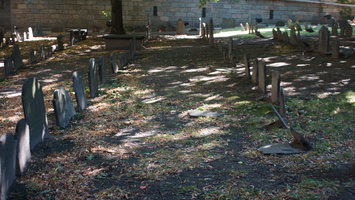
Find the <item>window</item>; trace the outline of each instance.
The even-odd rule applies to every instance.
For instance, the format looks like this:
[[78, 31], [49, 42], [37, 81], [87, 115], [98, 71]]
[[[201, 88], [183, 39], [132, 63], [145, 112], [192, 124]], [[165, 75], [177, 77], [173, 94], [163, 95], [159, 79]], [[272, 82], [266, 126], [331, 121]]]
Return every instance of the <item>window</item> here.
[[202, 17], [206, 17], [206, 8], [202, 8]]
[[155, 6], [153, 8], [153, 16], [158, 16], [158, 8], [159, 7]]
[[273, 19], [274, 17], [274, 10], [270, 10], [269, 19]]

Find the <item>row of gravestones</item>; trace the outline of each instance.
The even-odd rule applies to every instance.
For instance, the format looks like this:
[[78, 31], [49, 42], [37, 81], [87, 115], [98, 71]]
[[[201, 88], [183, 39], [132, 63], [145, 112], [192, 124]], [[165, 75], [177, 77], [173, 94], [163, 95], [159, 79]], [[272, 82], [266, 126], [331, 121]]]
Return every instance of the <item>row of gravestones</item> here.
[[3, 29], [0, 29], [0, 48], [7, 46], [12, 43], [25, 41], [25, 40], [29, 39], [33, 39], [34, 37], [34, 33], [32, 28], [30, 27], [29, 27], [27, 32], [20, 33], [16, 28], [15, 28], [13, 32], [11, 32], [11, 38], [5, 36]]
[[[26, 80], [22, 88], [22, 102], [25, 117], [17, 123], [15, 134], [9, 133], [0, 135], [0, 200], [6, 200], [8, 197], [8, 193], [16, 178], [16, 174], [20, 175], [24, 173], [29, 161], [31, 158], [31, 152], [37, 144], [49, 137], [48, 124], [44, 102], [44, 98], [41, 85], [36, 78], [32, 77]], [[76, 113], [75, 109], [68, 93], [64, 87], [59, 87], [54, 93], [52, 102], [56, 119], [56, 123], [58, 127], [65, 128], [69, 125], [72, 118]], [[102, 85], [108, 83], [108, 79], [106, 73], [106, 69], [104, 60], [104, 56], [100, 56], [98, 64], [95, 58], [89, 58], [88, 77], [89, 82], [90, 98], [94, 98], [98, 95], [99, 79]], [[136, 44], [135, 39], [131, 40], [130, 50], [122, 55], [117, 60], [117, 54], [113, 53], [110, 54], [112, 72], [117, 73], [119, 69], [123, 69], [136, 53]], [[79, 112], [83, 111], [87, 106], [87, 100], [81, 78], [78, 72], [73, 72], [73, 87]]]

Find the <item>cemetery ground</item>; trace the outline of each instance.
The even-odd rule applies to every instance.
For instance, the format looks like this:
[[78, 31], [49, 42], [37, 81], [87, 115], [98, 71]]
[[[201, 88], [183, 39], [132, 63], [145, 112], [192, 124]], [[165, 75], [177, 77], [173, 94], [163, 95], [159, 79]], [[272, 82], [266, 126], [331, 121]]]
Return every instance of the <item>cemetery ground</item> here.
[[[110, 84], [102, 86], [98, 97], [90, 99], [88, 108], [75, 116], [69, 128], [61, 129], [56, 126], [52, 102], [54, 90], [63, 85], [74, 99], [71, 74], [78, 70], [87, 86], [87, 71], [89, 59], [105, 55], [106, 66], [109, 70], [109, 51], [104, 50], [104, 41], [100, 38], [92, 38], [54, 54], [50, 58], [33, 65], [26, 65], [26, 69], [6, 78], [1, 77], [0, 92], [7, 95], [0, 98], [1, 122], [2, 133], [15, 132], [15, 124], [23, 115], [20, 96], [22, 85], [26, 78], [34, 76], [42, 83], [51, 138], [35, 148], [28, 168], [25, 174], [17, 179], [10, 199], [328, 199], [355, 199], [354, 174], [351, 170], [354, 161], [355, 61], [354, 54], [338, 59], [267, 39], [234, 39], [234, 50], [238, 66], [223, 60], [219, 51], [210, 47], [203, 39], [190, 39], [170, 40], [161, 38], [145, 43], [146, 49], [140, 50], [127, 67], [116, 74], [109, 73]], [[269, 128], [265, 126], [277, 120], [266, 99], [250, 81], [244, 78], [244, 67], [240, 64], [244, 53], [248, 53], [250, 58], [265, 58], [268, 71], [275, 70], [281, 72], [281, 86], [285, 89], [286, 97], [287, 121], [312, 144], [313, 150], [301, 154], [285, 155], [263, 155], [257, 148], [270, 143], [287, 143], [293, 141], [290, 132], [282, 128]], [[20, 42], [20, 49], [25, 59], [30, 48], [38, 49], [41, 43], [49, 46], [51, 42]], [[188, 115], [189, 110], [211, 111], [225, 114], [218, 117], [203, 117], [193, 118]], [[11, 49], [1, 49], [1, 57], [10, 54]], [[354, 39], [342, 43], [354, 47]]]

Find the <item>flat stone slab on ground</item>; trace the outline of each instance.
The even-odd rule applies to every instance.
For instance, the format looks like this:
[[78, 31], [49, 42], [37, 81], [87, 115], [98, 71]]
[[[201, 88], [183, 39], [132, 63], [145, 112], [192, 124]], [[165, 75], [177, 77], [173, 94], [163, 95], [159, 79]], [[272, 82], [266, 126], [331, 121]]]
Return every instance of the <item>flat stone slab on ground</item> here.
[[264, 154], [294, 154], [302, 153], [306, 152], [298, 149], [293, 148], [290, 144], [278, 143], [274, 143], [276, 144], [271, 144], [263, 146], [258, 149], [260, 151]]
[[225, 115], [223, 113], [219, 113], [208, 111], [200, 111], [192, 110], [194, 111], [189, 111], [188, 113], [190, 117], [199, 117], [208, 116], [217, 117]]

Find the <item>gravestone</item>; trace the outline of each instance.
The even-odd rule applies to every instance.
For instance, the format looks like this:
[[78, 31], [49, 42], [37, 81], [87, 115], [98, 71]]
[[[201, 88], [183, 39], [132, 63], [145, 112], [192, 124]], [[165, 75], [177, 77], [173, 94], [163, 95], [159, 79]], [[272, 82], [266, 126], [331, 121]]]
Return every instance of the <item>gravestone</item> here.
[[246, 31], [246, 30], [243, 24], [241, 23], [240, 22], [240, 26], [242, 30], [242, 31]]
[[256, 57], [253, 63], [252, 75], [251, 79], [252, 77], [252, 82], [256, 85], [258, 85], [258, 65], [259, 59], [257, 58]]
[[9, 56], [5, 56], [4, 63], [4, 70], [5, 76], [12, 75], [14, 74], [13, 63], [12, 58]]
[[76, 100], [78, 108], [79, 111], [83, 111], [87, 106], [87, 99], [85, 95], [84, 88], [82, 83], [82, 79], [79, 74], [78, 72], [74, 72], [73, 75], [73, 89], [75, 93]]
[[251, 78], [250, 71], [250, 65], [249, 61], [248, 56], [247, 54], [244, 54], [243, 60], [244, 58], [245, 73], [245, 77], [246, 79], [250, 79]]
[[40, 56], [41, 60], [45, 60], [46, 58], [46, 53], [45, 48], [43, 44], [41, 44], [40, 47]]
[[61, 128], [65, 128], [69, 125], [70, 121], [72, 118], [76, 113], [72, 102], [70, 97], [68, 93], [63, 86], [54, 91], [54, 95], [52, 103], [53, 103], [54, 111], [56, 119], [57, 126]]
[[328, 53], [329, 49], [330, 35], [328, 28], [327, 28], [324, 26], [323, 25], [319, 31], [319, 36], [318, 47], [318, 51], [322, 53]]
[[340, 37], [345, 36], [345, 33], [346, 21], [342, 20], [339, 20], [338, 23], [340, 29], [340, 33], [339, 36], [342, 36]]
[[335, 39], [333, 43], [332, 53], [332, 57], [336, 59], [338, 59], [340, 55], [340, 53], [339, 40], [337, 39]]
[[338, 36], [338, 28], [336, 23], [335, 22], [331, 28], [332, 28], [332, 36]]
[[352, 37], [352, 32], [353, 28], [352, 27], [347, 21], [345, 24], [345, 36], [348, 37]]
[[251, 34], [252, 27], [251, 26], [247, 21], [246, 23], [246, 29], [249, 35], [250, 34]]
[[206, 24], [204, 23], [202, 23], [201, 30], [201, 35], [203, 39], [206, 38]]
[[118, 69], [122, 69], [121, 70], [124, 68], [126, 60], [125, 56], [122, 54], [120, 54], [117, 61]]
[[4, 200], [8, 199], [9, 190], [14, 183], [16, 178], [16, 141], [12, 133], [5, 133], [0, 136], [0, 200]]
[[116, 72], [117, 74], [119, 70], [119, 66], [117, 62], [117, 56], [115, 52], [112, 52], [110, 55], [110, 60], [112, 72], [116, 74]]
[[278, 38], [277, 30], [276, 32], [275, 29], [272, 29], [273, 36], [273, 40], [277, 40]]
[[30, 49], [29, 54], [29, 63], [32, 64], [33, 64], [37, 63], [36, 58], [36, 54], [35, 56], [36, 52], [35, 53], [34, 49]]
[[279, 42], [283, 42], [283, 35], [279, 27], [278, 26], [276, 30], [277, 34], [277, 39]]
[[0, 29], [0, 48], [4, 47], [5, 45], [4, 40], [5, 36], [4, 38], [4, 33], [2, 29]]
[[288, 28], [291, 28], [293, 26], [293, 22], [290, 18], [288, 21], [287, 19], [287, 24]]
[[335, 20], [332, 16], [332, 18], [328, 20], [328, 27], [333, 27], [335, 23]]
[[108, 79], [106, 73], [106, 68], [105, 64], [104, 57], [102, 54], [99, 58], [98, 67], [99, 71], [99, 75], [101, 83], [101, 85], [104, 85], [108, 83]]
[[260, 88], [264, 95], [265, 93], [266, 95], [266, 86], [267, 88], [266, 80], [267, 82], [266, 77], [266, 65], [263, 59], [261, 59], [260, 61], [259, 59], [258, 66], [258, 84], [259, 90]]
[[271, 72], [272, 74], [272, 81], [271, 98], [271, 102], [277, 104], [279, 103], [280, 97], [280, 73], [277, 71], [273, 71]]
[[30, 161], [31, 157], [30, 138], [29, 126], [28, 125], [25, 119], [21, 119], [17, 124], [16, 127], [16, 131], [15, 135], [17, 142], [17, 170], [18, 174], [23, 174], [25, 171], [29, 161]]
[[295, 23], [295, 27], [298, 32], [302, 31], [303, 30], [300, 25], [299, 23]]
[[231, 56], [233, 53], [233, 38], [231, 37], [229, 37], [228, 42], [228, 56]]
[[31, 40], [33, 39], [34, 35], [33, 36], [33, 31], [32, 27], [29, 27], [28, 30], [28, 39]]
[[177, 35], [182, 35], [186, 33], [184, 33], [185, 31], [185, 25], [183, 20], [182, 19], [178, 19], [176, 25], [177, 23], [176, 28], [177, 26], [176, 31]]
[[22, 90], [22, 101], [24, 113], [25, 118], [29, 126], [30, 134], [30, 144], [31, 150], [40, 142], [49, 137], [48, 125], [45, 106], [44, 101], [41, 84], [37, 80], [36, 78], [32, 77], [27, 79], [23, 85]]
[[290, 41], [288, 34], [288, 32], [286, 31], [284, 32], [283, 33], [283, 40], [285, 43], [289, 43]]
[[98, 96], [98, 74], [97, 65], [95, 59], [96, 58], [90, 58], [89, 63], [88, 76], [89, 86], [90, 94], [90, 98], [93, 98]]
[[280, 114], [282, 118], [286, 118], [287, 117], [286, 114], [286, 103], [285, 99], [284, 90], [283, 88], [280, 88], [280, 94], [279, 105], [280, 103], [279, 114]]
[[210, 45], [214, 45], [214, 34], [213, 36], [214, 32], [213, 34], [214, 29], [214, 25], [213, 20], [214, 19], [210, 18], [209, 23], [209, 41]]
[[23, 67], [24, 69], [24, 65], [22, 59], [23, 59], [21, 54], [19, 48], [18, 44], [15, 44], [12, 49], [12, 57], [14, 64], [15, 68], [18, 70], [22, 69]]
[[63, 35], [59, 35], [58, 37], [57, 35], [58, 49], [57, 47], [58, 51], [64, 50], [64, 48]]
[[290, 28], [290, 43], [293, 45], [297, 45], [297, 39], [294, 25], [293, 24]]

